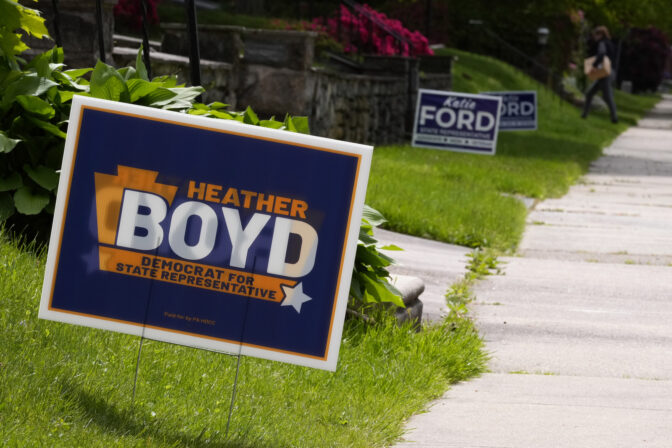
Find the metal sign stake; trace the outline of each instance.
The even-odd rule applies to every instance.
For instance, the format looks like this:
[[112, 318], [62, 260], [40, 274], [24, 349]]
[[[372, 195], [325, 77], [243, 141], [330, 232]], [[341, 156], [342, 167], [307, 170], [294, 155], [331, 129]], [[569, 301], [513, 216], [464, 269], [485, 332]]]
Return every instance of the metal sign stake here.
[[[135, 406], [134, 405], [134, 401], [136, 393], [137, 382], [139, 370], [140, 361], [141, 357], [142, 349], [144, 341], [144, 334], [141, 337], [138, 352], [136, 363], [132, 393], [131, 407]], [[144, 333], [144, 329], [143, 328], [143, 333]]]
[[[140, 338], [140, 342], [138, 350], [138, 354], [136, 359], [136, 363], [133, 386], [132, 392], [131, 407], [132, 409], [134, 406], [134, 402], [136, 393], [137, 383], [139, 372], [140, 361], [145, 338], [144, 336], [150, 307], [152, 293], [155, 282], [152, 280], [150, 283], [147, 296], [147, 302], [145, 311], [145, 315], [143, 321], [142, 332]], [[158, 247], [154, 252], [154, 256], [157, 256], [158, 252]]]
[[237, 387], [239, 372], [241, 357], [240, 352], [237, 356], [237, 361], [236, 370], [233, 387], [230, 405], [226, 427], [225, 438], [228, 438], [230, 424], [232, 416], [234, 405], [236, 395]]
[[[229, 433], [230, 424], [232, 416], [236, 394], [239, 375], [239, 372], [242, 354], [242, 345], [246, 327], [250, 301], [247, 297], [243, 320], [243, 324], [241, 329], [240, 342], [237, 357], [236, 371], [232, 391], [230, 406], [227, 421], [225, 434], [225, 438], [227, 438]], [[256, 267], [257, 263], [257, 254], [255, 253], [252, 272], [257, 273]]]

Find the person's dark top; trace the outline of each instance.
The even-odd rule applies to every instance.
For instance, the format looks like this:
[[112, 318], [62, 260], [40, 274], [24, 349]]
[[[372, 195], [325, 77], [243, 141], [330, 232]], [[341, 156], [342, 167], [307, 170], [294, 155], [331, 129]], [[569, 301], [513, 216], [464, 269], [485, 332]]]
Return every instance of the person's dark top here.
[[593, 63], [593, 67], [597, 68], [601, 65], [605, 55], [609, 57], [612, 62], [615, 60], [615, 52], [614, 47], [610, 39], [603, 38], [598, 41], [591, 41], [591, 45], [589, 45], [589, 56], [596, 56], [595, 62]]

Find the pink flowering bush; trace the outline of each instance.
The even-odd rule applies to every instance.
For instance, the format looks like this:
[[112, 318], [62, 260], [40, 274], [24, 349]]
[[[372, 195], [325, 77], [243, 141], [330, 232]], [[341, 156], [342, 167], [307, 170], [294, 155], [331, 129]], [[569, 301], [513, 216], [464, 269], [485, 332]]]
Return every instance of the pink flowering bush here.
[[[366, 50], [378, 55], [390, 56], [394, 55], [409, 56], [433, 55], [433, 52], [429, 46], [427, 38], [418, 31], [413, 32], [403, 26], [399, 20], [390, 18], [385, 14], [377, 11], [365, 4], [353, 12], [345, 6], [341, 5], [337, 17], [321, 18], [314, 19], [311, 25], [306, 24], [306, 29], [324, 32], [341, 43], [346, 53], [355, 52]], [[400, 43], [391, 35], [384, 30], [389, 29], [405, 39], [410, 45], [404, 42]], [[339, 21], [341, 31], [339, 36]]]
[[[127, 25], [136, 30], [142, 29], [142, 5], [141, 0], [118, 0], [118, 1], [113, 10], [115, 19], [123, 22]], [[147, 0], [147, 25], [151, 25], [159, 23], [158, 10], [158, 4], [160, 0]]]

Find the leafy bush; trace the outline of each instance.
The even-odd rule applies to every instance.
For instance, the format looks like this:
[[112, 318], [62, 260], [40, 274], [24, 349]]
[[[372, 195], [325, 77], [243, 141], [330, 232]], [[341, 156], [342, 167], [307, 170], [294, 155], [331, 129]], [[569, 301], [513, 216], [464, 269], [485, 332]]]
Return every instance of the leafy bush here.
[[656, 28], [652, 27], [647, 29], [639, 28], [633, 28], [627, 38], [620, 67], [621, 72], [618, 78], [632, 80], [633, 92], [651, 91], [655, 92], [662, 81], [666, 62], [670, 49], [669, 40], [665, 34]]
[[39, 39], [48, 34], [43, 18], [41, 18], [38, 11], [20, 5], [17, 0], [5, 0], [0, 2], [0, 80], [4, 77], [9, 69], [18, 69], [17, 55], [28, 49], [28, 46], [21, 40], [21, 32], [31, 35]]
[[[391, 303], [401, 307], [405, 307], [399, 291], [386, 280], [390, 276], [386, 268], [392, 264], [393, 260], [386, 255], [378, 251], [379, 247], [373, 235], [373, 229], [386, 222], [385, 218], [377, 210], [365, 205], [361, 226], [350, 292], [352, 308], [365, 309], [379, 303]], [[395, 246], [386, 246], [382, 249], [395, 250], [401, 250]]]
[[[113, 10], [115, 19], [124, 23], [134, 29], [139, 30], [142, 26], [142, 0], [119, 0]], [[148, 25], [159, 24], [158, 7], [159, 0], [146, 0], [147, 9], [146, 14]]]
[[[101, 62], [94, 68], [65, 70], [62, 48], [55, 48], [37, 56], [29, 64], [22, 64], [20, 68], [6, 71], [0, 80], [0, 90], [3, 94], [0, 104], [0, 219], [7, 219], [17, 213], [23, 215], [42, 215], [33, 221], [33, 230], [46, 233], [51, 220], [49, 216], [53, 212], [66, 131], [72, 97], [76, 94], [172, 110], [184, 111], [192, 107], [193, 100], [204, 91], [201, 87], [179, 87], [175, 77], [158, 77], [150, 81], [139, 53], [136, 68], [128, 67], [117, 70]], [[90, 74], [90, 81], [83, 77]], [[27, 222], [19, 217], [19, 223]]]

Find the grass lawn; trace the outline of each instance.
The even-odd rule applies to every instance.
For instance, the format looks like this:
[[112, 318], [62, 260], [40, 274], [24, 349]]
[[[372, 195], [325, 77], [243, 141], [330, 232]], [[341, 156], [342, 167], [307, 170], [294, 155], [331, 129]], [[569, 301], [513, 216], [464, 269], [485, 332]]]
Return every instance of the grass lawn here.
[[[242, 358], [238, 391], [229, 436], [225, 432], [236, 362], [235, 357], [152, 341], [145, 341], [134, 406], [130, 399], [140, 338], [36, 319], [46, 255], [40, 250], [14, 242], [0, 229], [0, 447], [48, 446], [53, 447], [202, 447], [384, 447], [401, 435], [403, 421], [445, 391], [450, 384], [482, 372], [486, 363], [481, 341], [468, 319], [441, 322], [418, 333], [388, 321], [372, 327], [355, 320], [346, 321], [338, 370], [334, 373], [249, 358]], [[542, 90], [540, 94], [540, 132], [502, 134], [496, 157], [475, 156], [398, 146], [376, 148], [368, 202], [386, 215], [393, 229], [472, 246], [489, 246], [500, 249], [512, 249], [520, 238], [526, 211], [518, 201], [501, 193], [518, 194], [540, 198], [561, 195], [600, 153], [602, 147], [658, 100], [654, 97], [639, 97], [617, 94], [623, 124], [614, 127], [602, 113], [581, 121], [576, 110]], [[487, 58], [460, 53], [454, 72], [456, 89], [468, 91], [536, 88], [536, 84], [506, 65]]]
[[250, 358], [241, 360], [239, 385], [229, 437], [225, 431], [236, 362], [235, 357], [152, 341], [145, 341], [134, 408], [130, 404], [139, 338], [135, 337], [36, 319], [45, 257], [29, 247], [19, 247], [0, 230], [0, 327], [2, 334], [0, 349], [0, 447], [183, 447], [374, 447], [389, 444], [402, 433], [402, 420], [421, 410], [429, 400], [442, 394], [451, 383], [481, 372], [485, 362], [480, 340], [468, 321], [445, 322], [418, 333], [392, 324], [372, 327], [353, 320], [346, 322], [338, 370], [334, 373]]
[[539, 199], [562, 196], [575, 181], [588, 169], [590, 162], [598, 157], [604, 147], [660, 100], [658, 95], [637, 96], [615, 91], [620, 121], [618, 125], [611, 124], [607, 112], [592, 113], [587, 120], [580, 119], [580, 111], [517, 70], [499, 60], [454, 50], [443, 50], [458, 57], [453, 66], [453, 90], [472, 93], [507, 90], [538, 90], [539, 130], [533, 131], [500, 133], [495, 157], [416, 148], [406, 145], [379, 147], [375, 149], [366, 203], [382, 212], [389, 221], [388, 229], [472, 247], [486, 246], [501, 250], [514, 250], [522, 235], [527, 209], [511, 195], [521, 195]]

